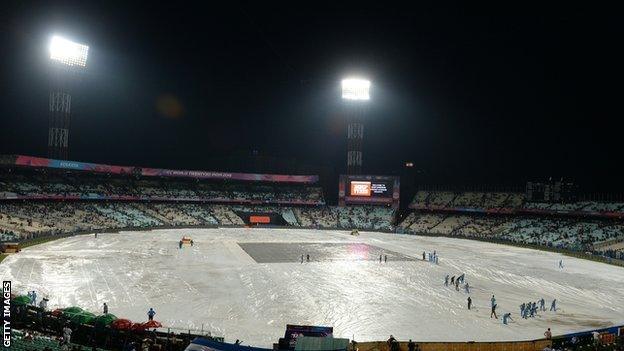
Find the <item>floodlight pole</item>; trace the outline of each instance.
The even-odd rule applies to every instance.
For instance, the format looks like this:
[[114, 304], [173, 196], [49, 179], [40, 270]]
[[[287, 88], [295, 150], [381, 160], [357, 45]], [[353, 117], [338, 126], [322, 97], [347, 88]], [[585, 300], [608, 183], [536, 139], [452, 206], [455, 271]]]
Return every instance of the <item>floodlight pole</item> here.
[[71, 95], [69, 91], [69, 83], [71, 76], [70, 72], [59, 64], [51, 63], [51, 68], [52, 74], [49, 97], [49, 120], [48, 143], [48, 157], [53, 159], [68, 160], [68, 150], [69, 132], [71, 112]]
[[364, 105], [363, 101], [343, 100], [346, 104], [347, 126], [347, 174], [361, 174], [362, 170], [362, 153], [363, 135], [364, 127], [363, 123]]
[[52, 36], [50, 43], [50, 69], [49, 116], [48, 141], [48, 158], [64, 160], [68, 159], [68, 151], [72, 98], [71, 93], [73, 84], [83, 71], [85, 66], [89, 49], [87, 45], [76, 43], [58, 36]]
[[370, 81], [365, 79], [355, 78], [349, 78], [342, 81], [342, 98], [344, 103], [347, 122], [347, 174], [361, 174], [362, 170], [363, 152], [362, 152], [364, 124], [363, 123], [364, 110], [367, 105], [370, 98], [369, 92], [370, 86]]

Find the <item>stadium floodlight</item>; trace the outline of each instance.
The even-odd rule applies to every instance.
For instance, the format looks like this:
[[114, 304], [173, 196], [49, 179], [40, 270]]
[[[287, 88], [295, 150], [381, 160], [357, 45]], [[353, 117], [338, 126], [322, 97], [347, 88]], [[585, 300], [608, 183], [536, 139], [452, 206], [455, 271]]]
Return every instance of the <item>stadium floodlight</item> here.
[[50, 59], [61, 63], [68, 66], [75, 66], [86, 67], [87, 58], [89, 46], [74, 42], [58, 36], [53, 36], [50, 43]]
[[370, 100], [369, 90], [371, 84], [369, 80], [362, 79], [356, 78], [350, 78], [342, 80], [342, 98], [349, 100]]

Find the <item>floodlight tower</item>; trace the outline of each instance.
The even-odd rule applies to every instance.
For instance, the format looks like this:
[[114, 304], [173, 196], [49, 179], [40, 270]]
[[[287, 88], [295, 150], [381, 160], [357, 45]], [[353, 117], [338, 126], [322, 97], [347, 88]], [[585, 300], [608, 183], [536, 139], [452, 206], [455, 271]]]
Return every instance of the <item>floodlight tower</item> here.
[[342, 80], [342, 98], [345, 103], [347, 120], [347, 174], [360, 174], [362, 169], [362, 152], [363, 132], [364, 128], [363, 121], [364, 110], [370, 97], [369, 92], [371, 84], [369, 80], [357, 78], [350, 78]]
[[48, 158], [67, 160], [68, 156], [68, 151], [69, 131], [71, 112], [71, 86], [76, 77], [83, 71], [86, 65], [89, 46], [73, 42], [64, 38], [57, 36], [52, 36], [49, 47], [52, 79], [50, 88], [49, 107]]

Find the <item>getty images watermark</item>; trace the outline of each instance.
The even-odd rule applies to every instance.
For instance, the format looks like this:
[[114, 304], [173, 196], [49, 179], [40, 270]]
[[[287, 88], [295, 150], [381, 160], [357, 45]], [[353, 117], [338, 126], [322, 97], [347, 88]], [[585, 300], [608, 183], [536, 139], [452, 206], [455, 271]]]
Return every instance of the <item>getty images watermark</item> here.
[[11, 348], [11, 281], [3, 281], [2, 288], [2, 317], [3, 339], [2, 344], [4, 348]]

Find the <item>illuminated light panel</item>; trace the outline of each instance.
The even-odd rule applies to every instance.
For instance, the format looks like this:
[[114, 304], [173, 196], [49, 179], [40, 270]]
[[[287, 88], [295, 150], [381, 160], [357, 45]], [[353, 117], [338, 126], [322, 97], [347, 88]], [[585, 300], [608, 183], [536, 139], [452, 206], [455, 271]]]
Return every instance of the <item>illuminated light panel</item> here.
[[369, 80], [352, 78], [342, 80], [342, 98], [349, 100], [369, 100], [370, 98], [369, 92], [371, 83]]
[[69, 66], [74, 66], [85, 67], [87, 59], [89, 47], [87, 45], [79, 44], [58, 36], [53, 36], [50, 43], [50, 59]]

